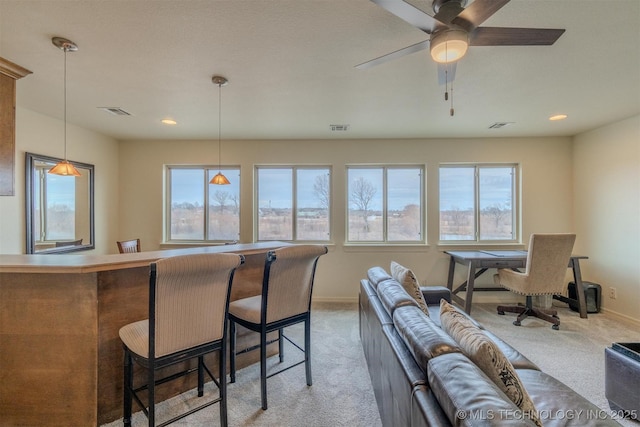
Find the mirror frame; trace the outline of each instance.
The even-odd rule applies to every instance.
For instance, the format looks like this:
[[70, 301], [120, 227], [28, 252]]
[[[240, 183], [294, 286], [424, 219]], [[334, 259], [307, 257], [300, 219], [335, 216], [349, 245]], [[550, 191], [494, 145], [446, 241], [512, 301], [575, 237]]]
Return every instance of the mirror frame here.
[[34, 219], [35, 203], [35, 184], [34, 180], [35, 164], [36, 161], [48, 162], [56, 164], [62, 160], [58, 158], [26, 152], [25, 155], [25, 199], [26, 207], [25, 211], [26, 221], [26, 254], [37, 254], [64, 253], [95, 249], [95, 220], [94, 222], [95, 204], [94, 191], [95, 169], [95, 165], [68, 160], [76, 167], [89, 170], [89, 224], [90, 242], [87, 244], [72, 246], [64, 246], [47, 249], [35, 252], [35, 223]]

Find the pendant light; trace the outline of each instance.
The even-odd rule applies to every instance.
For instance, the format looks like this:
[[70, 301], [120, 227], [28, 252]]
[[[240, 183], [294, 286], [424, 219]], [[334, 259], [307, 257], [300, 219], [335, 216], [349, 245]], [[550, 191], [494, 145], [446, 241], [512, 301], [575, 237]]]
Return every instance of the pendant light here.
[[77, 169], [67, 160], [67, 108], [66, 103], [67, 91], [66, 87], [67, 77], [66, 67], [67, 61], [67, 52], [74, 52], [78, 50], [77, 45], [71, 41], [60, 37], [52, 37], [52, 43], [57, 47], [64, 51], [64, 155], [63, 160], [50, 169], [48, 172], [52, 174], [66, 176], [81, 176]]
[[218, 86], [219, 97], [218, 102], [219, 106], [218, 111], [218, 150], [218, 166], [219, 172], [211, 179], [210, 184], [223, 185], [227, 185], [231, 183], [221, 172], [220, 163], [221, 165], [221, 87], [227, 84], [228, 80], [224, 77], [215, 75], [212, 78], [212, 82]]

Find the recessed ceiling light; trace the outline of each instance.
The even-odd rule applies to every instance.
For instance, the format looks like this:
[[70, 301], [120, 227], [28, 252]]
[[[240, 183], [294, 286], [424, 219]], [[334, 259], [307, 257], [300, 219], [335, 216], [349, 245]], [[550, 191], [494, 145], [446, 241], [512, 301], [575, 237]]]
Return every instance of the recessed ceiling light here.
[[178, 123], [175, 120], [171, 119], [162, 119], [161, 122], [168, 125], [175, 125]]
[[550, 117], [549, 118], [550, 121], [557, 121], [566, 119], [568, 116], [565, 114], [557, 114], [559, 115], [554, 115]]

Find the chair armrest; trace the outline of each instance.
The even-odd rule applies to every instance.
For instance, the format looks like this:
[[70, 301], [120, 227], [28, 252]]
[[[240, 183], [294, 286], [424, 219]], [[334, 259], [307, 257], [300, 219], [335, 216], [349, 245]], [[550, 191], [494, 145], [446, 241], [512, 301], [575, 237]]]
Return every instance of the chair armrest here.
[[451, 303], [451, 294], [450, 290], [446, 287], [442, 286], [424, 286], [420, 288], [425, 300], [428, 305], [440, 305], [440, 300], [444, 298], [447, 302]]

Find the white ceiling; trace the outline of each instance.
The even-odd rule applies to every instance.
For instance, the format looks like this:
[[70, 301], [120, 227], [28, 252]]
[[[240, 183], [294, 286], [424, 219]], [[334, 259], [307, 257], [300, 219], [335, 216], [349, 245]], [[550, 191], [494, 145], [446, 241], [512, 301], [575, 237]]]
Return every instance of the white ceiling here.
[[[209, 139], [218, 137], [218, 87], [211, 82], [212, 74], [221, 74], [230, 80], [222, 90], [222, 139], [426, 138], [431, 137], [479, 137], [572, 135], [640, 113], [640, 0], [512, 0], [482, 25], [493, 26], [563, 28], [567, 30], [553, 46], [501, 47], [472, 47], [458, 65], [454, 87], [455, 117], [449, 117], [449, 103], [443, 100], [444, 87], [438, 85], [436, 67], [425, 50], [364, 71], [353, 66], [425, 39], [429, 36], [368, 0], [231, 0], [227, 1], [109, 0], [0, 0], [0, 56], [34, 72], [18, 82], [17, 106], [62, 119], [63, 115], [63, 52], [50, 43], [53, 36], [67, 37], [78, 45], [80, 51], [67, 54], [68, 122], [120, 139]], [[110, 115], [97, 107], [119, 107], [133, 114], [127, 117]], [[570, 118], [561, 122], [548, 122], [549, 115], [565, 112]], [[330, 124], [350, 124], [348, 132], [331, 132]], [[173, 128], [159, 123], [166, 116], [179, 121]], [[501, 129], [488, 130], [493, 122], [515, 122]], [[431, 0], [410, 0], [427, 11]]]

